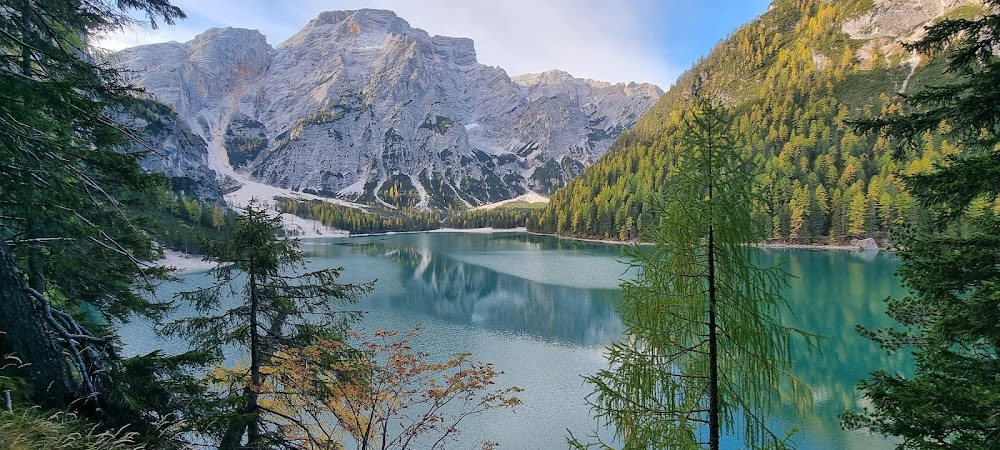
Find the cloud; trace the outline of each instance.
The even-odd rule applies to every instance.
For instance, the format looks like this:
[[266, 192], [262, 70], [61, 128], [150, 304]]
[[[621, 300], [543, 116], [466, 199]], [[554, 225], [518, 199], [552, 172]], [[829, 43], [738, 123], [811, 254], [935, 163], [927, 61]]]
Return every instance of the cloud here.
[[514, 0], [492, 1], [450, 0], [354, 0], [350, 1], [306, 0], [275, 2], [264, 0], [216, 0], [208, 2], [199, 0], [173, 0], [175, 4], [187, 13], [188, 18], [175, 26], [164, 26], [157, 30], [113, 34], [100, 39], [99, 45], [112, 49], [171, 40], [187, 41], [208, 28], [226, 26], [259, 29], [273, 46], [291, 35], [323, 10], [371, 8], [391, 9], [414, 27], [424, 29], [429, 34], [473, 38], [480, 63], [501, 67], [511, 75], [560, 69], [579, 77], [615, 82], [653, 82], [666, 89], [685, 67], [674, 67], [669, 64], [657, 32], [664, 14], [662, 2], [655, 0], [611, 1], [595, 0]]

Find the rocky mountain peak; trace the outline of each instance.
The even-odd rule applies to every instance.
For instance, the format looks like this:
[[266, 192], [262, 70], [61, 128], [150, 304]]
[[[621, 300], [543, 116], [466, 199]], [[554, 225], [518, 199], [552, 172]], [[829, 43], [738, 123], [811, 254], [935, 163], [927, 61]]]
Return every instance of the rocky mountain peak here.
[[[658, 97], [664, 94], [660, 87], [650, 83], [642, 83], [630, 82], [624, 84], [623, 91], [627, 96], [646, 97]], [[597, 83], [604, 83], [602, 82], [594, 82]]]
[[226, 48], [237, 50], [241, 52], [252, 51], [263, 48], [270, 51], [271, 47], [266, 41], [266, 37], [257, 30], [228, 27], [222, 28], [211, 28], [196, 36], [191, 40], [186, 43], [193, 48], [213, 48], [217, 49]]
[[352, 50], [365, 49], [373, 50], [391, 46], [417, 42], [422, 51], [429, 53], [435, 53], [447, 60], [459, 65], [477, 64], [476, 53], [473, 40], [467, 38], [442, 36], [431, 36], [423, 30], [413, 28], [403, 19], [398, 17], [393, 11], [374, 9], [361, 9], [346, 11], [328, 11], [322, 13], [299, 32], [278, 47], [290, 47], [330, 40], [336, 40], [349, 43]]
[[513, 81], [523, 86], [532, 86], [542, 84], [555, 84], [570, 83], [576, 80], [573, 76], [566, 72], [561, 70], [550, 70], [536, 74], [526, 74], [512, 77]]
[[322, 12], [315, 18], [311, 20], [307, 24], [302, 30], [306, 30], [324, 25], [336, 25], [346, 20], [354, 15], [358, 11], [354, 10], [341, 10], [337, 11], [326, 11]]
[[398, 17], [393, 11], [389, 10], [363, 8], [356, 10], [348, 10], [328, 11], [322, 12], [305, 26], [302, 31], [306, 31], [315, 28], [331, 25], [337, 26], [344, 24], [348, 26], [351, 31], [356, 33], [365, 32], [370, 32], [373, 28], [384, 27], [390, 25], [397, 24], [404, 28], [410, 28], [406, 21]]
[[459, 65], [470, 65], [477, 64], [477, 56], [473, 40], [468, 38], [451, 37], [441, 36], [433, 36], [431, 39], [437, 54], [441, 56], [445, 59]]
[[321, 13], [301, 30], [280, 45], [279, 47], [300, 45], [309, 42], [320, 42], [328, 40], [335, 40], [343, 42], [350, 42], [354, 48], [380, 48], [390, 36], [404, 36], [421, 38], [429, 41], [429, 36], [421, 30], [414, 29], [404, 20], [400, 18], [392, 11], [375, 9], [360, 9], [344, 11], [329, 11]]
[[561, 70], [519, 77], [515, 83], [502, 69], [478, 64], [472, 39], [430, 35], [387, 10], [326, 11], [272, 50], [256, 31], [229, 29], [209, 30], [188, 43], [175, 45], [166, 59], [151, 55], [152, 47], [137, 47], [121, 53], [127, 67], [146, 72], [139, 82], [160, 100], [169, 103], [217, 155], [209, 159], [218, 171], [289, 189], [391, 207], [443, 208], [487, 203], [515, 197], [531, 190], [548, 194], [591, 164], [663, 94], [653, 85], [615, 84], [578, 79]]
[[599, 90], [609, 89], [618, 91], [627, 96], [652, 97], [660, 97], [663, 93], [662, 89], [652, 83], [638, 83], [634, 82], [624, 83], [614, 83], [597, 80], [576, 78], [562, 70], [555, 69], [535, 74], [525, 74], [511, 77], [512, 81], [525, 88], [531, 89], [542, 86], [570, 85], [575, 83], [588, 86], [590, 89]]
[[197, 36], [187, 44], [191, 51], [188, 60], [199, 68], [206, 76], [225, 78], [229, 80], [215, 80], [220, 82], [227, 81], [236, 84], [242, 84], [259, 76], [265, 69], [273, 49], [266, 41], [266, 37], [258, 31], [254, 30], [227, 27], [211, 29]]
[[134, 82], [143, 86], [160, 101], [170, 104], [193, 125], [201, 122], [198, 118], [204, 108], [217, 104], [239, 87], [260, 77], [267, 68], [273, 50], [261, 33], [255, 30], [232, 28], [213, 28], [182, 44], [175, 42], [125, 49], [116, 56], [128, 66], [141, 69], [139, 78]]

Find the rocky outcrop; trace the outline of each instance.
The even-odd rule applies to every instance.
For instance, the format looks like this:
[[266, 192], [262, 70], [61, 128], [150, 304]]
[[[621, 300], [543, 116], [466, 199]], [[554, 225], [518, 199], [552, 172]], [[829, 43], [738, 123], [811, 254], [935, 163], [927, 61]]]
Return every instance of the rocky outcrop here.
[[[875, 66], [879, 57], [889, 61], [895, 57], [899, 58], [902, 64], [909, 64], [914, 70], [924, 59], [916, 52], [908, 52], [902, 44], [919, 40], [925, 34], [925, 27], [953, 12], [958, 8], [964, 6], [983, 7], [983, 0], [875, 0], [874, 5], [868, 12], [856, 18], [844, 22], [841, 29], [852, 38], [867, 41], [860, 48], [857, 55], [859, 60], [866, 61], [868, 66]], [[903, 93], [906, 89], [906, 81], [899, 90]]]
[[125, 65], [142, 73], [136, 81], [158, 100], [168, 103], [219, 154], [209, 159], [217, 173], [235, 169], [244, 175], [269, 184], [299, 191], [397, 207], [445, 208], [452, 205], [474, 205], [512, 198], [531, 190], [548, 193], [574, 177], [604, 153], [619, 134], [630, 127], [663, 93], [658, 87], [646, 84], [615, 84], [578, 79], [559, 71], [510, 78], [502, 69], [478, 64], [472, 40], [428, 35], [386, 10], [324, 12], [276, 48], [271, 48], [256, 30], [212, 29], [185, 44], [170, 43], [126, 49], [118, 56]]
[[150, 100], [145, 100], [136, 105], [127, 113], [119, 114], [116, 119], [139, 131], [139, 137], [130, 150], [147, 153], [139, 165], [148, 172], [158, 172], [166, 177], [174, 191], [207, 204], [223, 202], [223, 196], [215, 172], [209, 168], [208, 158], [209, 154], [206, 142], [189, 128], [168, 105]]
[[267, 68], [272, 50], [262, 34], [253, 30], [227, 28], [209, 30], [184, 44], [174, 42], [155, 44], [124, 50], [116, 56], [116, 62], [135, 71], [138, 75], [133, 82], [142, 87], [159, 101], [171, 105], [177, 114], [192, 124], [192, 128], [202, 134], [211, 129], [219, 115], [218, 109], [228, 102], [233, 94], [259, 79]]
[[982, 0], [875, 0], [875, 5], [870, 11], [857, 18], [844, 22], [842, 29], [854, 39], [867, 40], [884, 37], [900, 40], [908, 40], [919, 36], [926, 25], [963, 5], [983, 5]]

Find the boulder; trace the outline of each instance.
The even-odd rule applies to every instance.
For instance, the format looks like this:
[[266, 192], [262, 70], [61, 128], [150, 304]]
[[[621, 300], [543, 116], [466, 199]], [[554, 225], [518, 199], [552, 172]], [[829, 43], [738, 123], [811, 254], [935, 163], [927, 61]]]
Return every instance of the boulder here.
[[855, 239], [851, 241], [851, 246], [856, 246], [859, 250], [866, 251], [879, 251], [880, 248], [877, 242], [872, 238], [866, 238], [864, 239]]

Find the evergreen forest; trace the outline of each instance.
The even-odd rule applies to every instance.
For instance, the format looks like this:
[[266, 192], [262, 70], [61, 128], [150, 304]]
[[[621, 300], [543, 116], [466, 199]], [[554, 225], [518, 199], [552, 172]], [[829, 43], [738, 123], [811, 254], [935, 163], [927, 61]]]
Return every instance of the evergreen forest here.
[[[947, 136], [951, 125], [946, 121], [924, 133], [922, 143], [901, 159], [892, 158], [896, 148], [890, 140], [873, 133], [858, 132], [851, 121], [901, 111], [903, 99], [899, 92], [912, 93], [948, 80], [952, 75], [944, 72], [944, 58], [923, 56], [914, 66], [910, 52], [899, 45], [882, 47], [868, 44], [868, 40], [854, 39], [842, 30], [842, 23], [871, 7], [871, 1], [779, 0], [765, 14], [736, 31], [677, 81], [664, 97], [591, 168], [552, 197], [550, 204], [528, 228], [534, 231], [584, 237], [627, 240], [640, 235], [656, 220], [647, 200], [667, 187], [669, 167], [676, 163], [681, 113], [695, 81], [715, 87], [734, 114], [735, 132], [748, 155], [761, 160], [756, 186], [768, 201], [757, 210], [770, 224], [770, 240], [814, 243], [843, 242], [855, 237], [873, 237], [886, 242], [901, 223], [929, 220], [927, 214], [904, 188], [903, 177], [924, 173], [961, 149]], [[981, 199], [972, 206], [974, 215], [994, 214], [1000, 207], [993, 199]], [[972, 17], [983, 9], [966, 5], [952, 13], [953, 18]]]

